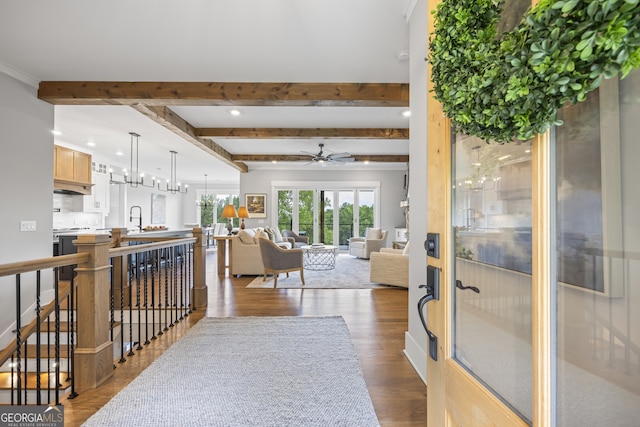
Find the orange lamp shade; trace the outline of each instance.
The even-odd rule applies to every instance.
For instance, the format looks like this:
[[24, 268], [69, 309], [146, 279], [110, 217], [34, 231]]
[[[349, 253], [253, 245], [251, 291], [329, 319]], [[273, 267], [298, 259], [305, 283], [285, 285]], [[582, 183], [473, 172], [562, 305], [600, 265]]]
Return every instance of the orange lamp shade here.
[[249, 214], [247, 208], [244, 206], [240, 206], [238, 209], [238, 217], [241, 218], [249, 218]]
[[222, 218], [234, 218], [238, 217], [238, 214], [233, 204], [229, 204], [224, 207], [224, 208], [221, 215]]

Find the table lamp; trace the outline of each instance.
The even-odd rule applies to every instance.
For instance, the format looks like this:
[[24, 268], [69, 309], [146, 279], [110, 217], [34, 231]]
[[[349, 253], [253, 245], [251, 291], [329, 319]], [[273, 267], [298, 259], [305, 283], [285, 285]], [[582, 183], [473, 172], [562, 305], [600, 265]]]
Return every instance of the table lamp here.
[[244, 220], [245, 218], [249, 218], [249, 214], [247, 208], [244, 206], [240, 206], [238, 209], [238, 217], [242, 219], [241, 220], [240, 229], [245, 229], [245, 225]]
[[233, 204], [229, 204], [224, 207], [224, 208], [221, 215], [222, 218], [228, 218], [229, 220], [227, 227], [229, 237], [231, 234], [232, 236], [232, 231], [233, 227], [232, 218], [234, 218], [238, 217], [238, 215], [235, 208]]

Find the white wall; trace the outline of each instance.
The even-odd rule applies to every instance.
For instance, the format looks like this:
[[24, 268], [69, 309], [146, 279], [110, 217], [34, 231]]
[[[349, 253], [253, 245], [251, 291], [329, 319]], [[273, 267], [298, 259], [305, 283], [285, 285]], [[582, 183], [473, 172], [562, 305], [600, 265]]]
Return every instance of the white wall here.
[[426, 0], [418, 0], [410, 16], [410, 106], [411, 110], [410, 133], [409, 231], [410, 241], [408, 330], [405, 335], [405, 354], [425, 383], [426, 381], [426, 360], [427, 337], [419, 318], [417, 308], [417, 303], [425, 290], [417, 287], [426, 282], [426, 254], [423, 244], [426, 237], [427, 215], [427, 175], [426, 171], [427, 159], [427, 65], [424, 59], [427, 51], [427, 19], [428, 13]]
[[[403, 211], [400, 207], [400, 202], [404, 196], [404, 177], [406, 170], [366, 170], [356, 171], [324, 170], [314, 170], [310, 168], [306, 170], [256, 170], [240, 175], [240, 195], [242, 201], [246, 193], [264, 193], [268, 195], [267, 217], [262, 224], [256, 219], [245, 219], [246, 227], [269, 226], [275, 226], [274, 219], [269, 214], [273, 201], [269, 199], [272, 193], [272, 181], [304, 181], [337, 182], [336, 187], [339, 188], [339, 184], [362, 181], [373, 181], [380, 182], [380, 201], [381, 213], [380, 224], [381, 228], [388, 230], [392, 233], [394, 228], [403, 225], [405, 221]], [[389, 247], [392, 238], [388, 238]]]
[[[53, 133], [54, 117], [54, 106], [37, 99], [36, 89], [0, 72], [0, 144], [3, 154], [0, 158], [0, 198], [2, 205], [0, 212], [0, 233], [3, 243], [0, 247], [0, 264], [52, 256]], [[15, 279], [11, 277], [0, 279], [0, 298], [4, 301], [3, 308], [0, 312], [0, 334], [5, 332], [5, 327], [16, 319], [13, 310]], [[20, 220], [36, 221], [36, 232], [20, 232]], [[29, 275], [24, 275], [21, 280], [25, 288], [29, 288], [33, 278]], [[45, 285], [50, 287], [50, 276], [42, 275]], [[24, 300], [29, 301], [27, 292]]]
[[[135, 218], [131, 223], [129, 220], [129, 214], [132, 206], [140, 206], [142, 210], [142, 227], [152, 225], [151, 220], [152, 206], [151, 208], [152, 194], [164, 195], [166, 198], [166, 221], [162, 224], [152, 224], [155, 225], [164, 225], [171, 229], [179, 229], [184, 228], [183, 211], [183, 205], [184, 201], [188, 195], [176, 193], [163, 192], [153, 188], [143, 187], [133, 188], [126, 186], [126, 199], [124, 224], [119, 224], [130, 229], [136, 229], [138, 225], [138, 209], [134, 210], [133, 214]], [[195, 210], [195, 202], [193, 207]]]

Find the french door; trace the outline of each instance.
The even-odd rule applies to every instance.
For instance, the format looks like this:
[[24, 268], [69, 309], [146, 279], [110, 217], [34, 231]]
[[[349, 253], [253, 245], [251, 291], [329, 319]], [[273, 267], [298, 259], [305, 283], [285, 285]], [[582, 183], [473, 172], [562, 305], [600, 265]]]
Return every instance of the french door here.
[[320, 183], [309, 183], [310, 189], [297, 189], [275, 188], [278, 224], [281, 229], [291, 229], [304, 232], [309, 238], [310, 242], [320, 242], [337, 246], [343, 249], [347, 249], [349, 237], [362, 236], [367, 227], [376, 227], [379, 223], [379, 184], [362, 183], [363, 188], [339, 189]]
[[465, 135], [451, 133], [445, 120], [440, 118], [438, 102], [429, 98], [428, 191], [428, 232], [440, 233], [440, 257], [427, 257], [427, 264], [436, 268], [442, 281], [438, 300], [427, 303], [427, 325], [437, 340], [435, 358], [428, 357], [427, 369], [429, 425], [518, 426], [636, 426], [640, 417], [640, 228], [637, 221], [640, 196], [636, 184], [640, 179], [637, 163], [640, 158], [640, 71], [634, 71], [626, 79], [604, 81], [599, 90], [590, 94], [585, 102], [565, 108], [558, 114], [565, 124], [530, 141], [515, 141], [505, 145], [488, 144]]

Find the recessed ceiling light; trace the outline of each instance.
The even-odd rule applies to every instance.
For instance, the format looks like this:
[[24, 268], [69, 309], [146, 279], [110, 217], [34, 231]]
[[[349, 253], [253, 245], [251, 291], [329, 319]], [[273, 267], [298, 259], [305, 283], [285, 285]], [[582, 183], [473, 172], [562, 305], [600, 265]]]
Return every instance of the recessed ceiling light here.
[[528, 149], [524, 151], [526, 152], [524, 153], [529, 153], [532, 151]]
[[240, 111], [236, 109], [232, 109], [234, 110], [230, 110], [230, 114], [234, 116], [238, 116], [240, 115]]
[[406, 110], [402, 112], [402, 115], [405, 117], [409, 117], [411, 116], [411, 112], [410, 110]]
[[95, 142], [90, 141], [86, 143], [88, 144], [87, 145], [91, 147], [94, 147], [96, 145]]
[[52, 132], [51, 130], [52, 134], [57, 136], [62, 134], [62, 132], [57, 130], [52, 130]]
[[272, 163], [275, 164], [277, 163], [277, 160], [272, 160]]
[[505, 155], [500, 157], [497, 159], [501, 161], [511, 157], [511, 155]]
[[123, 152], [121, 151], [117, 151], [115, 154], [119, 156], [122, 156], [123, 154]]
[[367, 165], [371, 162], [369, 160], [365, 160], [364, 163], [366, 165]]

